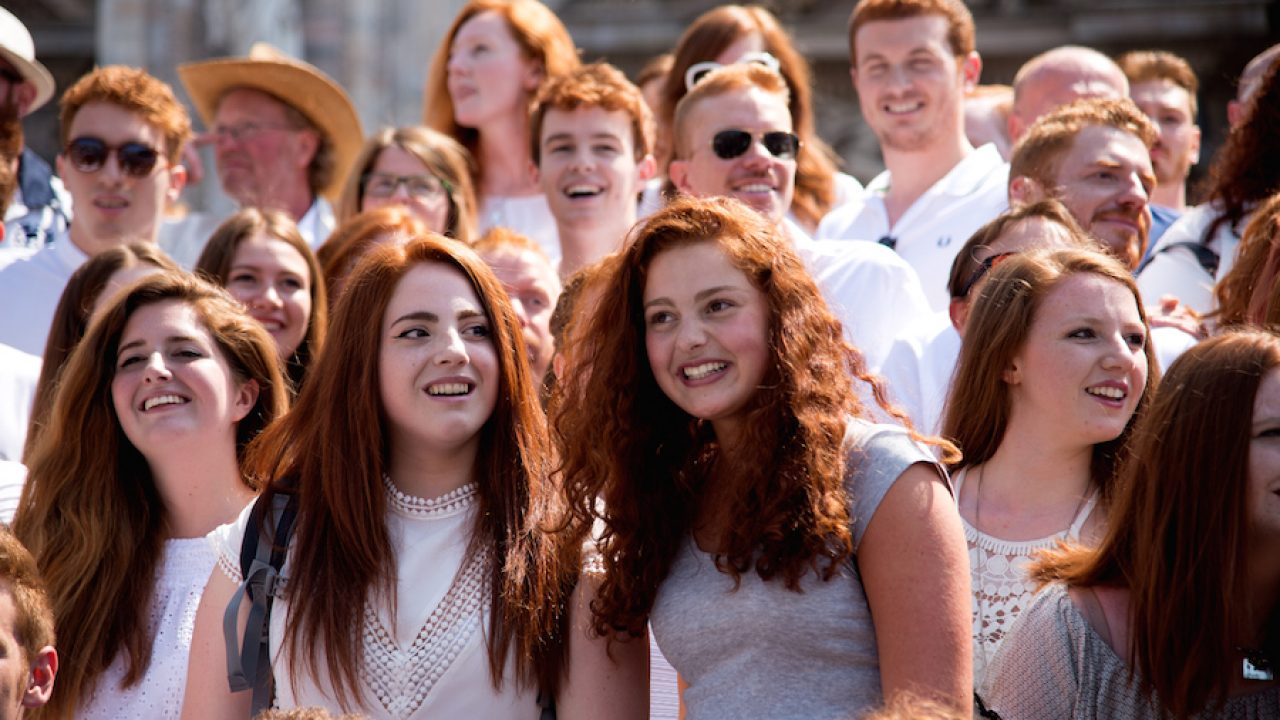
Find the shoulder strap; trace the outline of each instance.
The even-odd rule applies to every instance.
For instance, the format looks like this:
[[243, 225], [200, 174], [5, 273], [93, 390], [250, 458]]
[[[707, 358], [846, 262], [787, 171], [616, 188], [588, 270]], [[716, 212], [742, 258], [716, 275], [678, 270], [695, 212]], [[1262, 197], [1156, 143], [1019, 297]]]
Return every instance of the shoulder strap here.
[[[276, 585], [283, 565], [297, 512], [297, 497], [290, 493], [278, 493], [272, 497], [271, 516], [277, 521], [271, 537], [266, 536], [266, 515], [268, 508], [265, 503], [256, 503], [250, 513], [241, 547], [240, 566], [243, 581], [233, 596], [224, 614], [223, 623], [224, 641], [226, 649], [228, 681], [233, 693], [253, 688], [251, 717], [268, 708], [271, 702], [272, 684], [269, 637], [271, 612]], [[241, 605], [247, 596], [251, 604], [242, 642], [236, 643], [236, 627]]]

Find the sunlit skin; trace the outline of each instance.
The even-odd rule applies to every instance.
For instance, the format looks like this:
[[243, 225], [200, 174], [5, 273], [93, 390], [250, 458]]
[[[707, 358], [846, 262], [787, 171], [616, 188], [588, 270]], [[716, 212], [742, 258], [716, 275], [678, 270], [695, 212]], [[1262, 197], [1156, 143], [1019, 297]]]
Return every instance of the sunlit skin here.
[[1157, 183], [1152, 199], [1153, 203], [1180, 210], [1186, 207], [1186, 182], [1190, 169], [1199, 159], [1201, 134], [1191, 110], [1191, 97], [1186, 89], [1167, 79], [1161, 79], [1132, 84], [1129, 95], [1138, 107], [1148, 116], [1159, 131], [1159, 137], [1150, 154]]
[[650, 264], [643, 295], [645, 338], [648, 361], [660, 390], [675, 404], [695, 418], [710, 421], [719, 441], [730, 446], [740, 435], [744, 409], [763, 382], [771, 357], [768, 342], [769, 310], [766, 298], [713, 240], [670, 249], [655, 256]]
[[307, 169], [319, 146], [320, 139], [316, 131], [291, 128], [284, 104], [263, 92], [238, 87], [228, 92], [219, 100], [215, 114], [213, 132], [216, 139], [215, 152], [217, 171], [224, 191], [244, 207], [269, 207], [287, 212], [296, 220], [303, 216], [314, 200], [307, 179]]
[[531, 370], [534, 378], [543, 378], [556, 351], [550, 328], [550, 318], [561, 289], [559, 279], [548, 261], [534, 251], [510, 248], [482, 253], [482, 257], [502, 283], [518, 316]]
[[178, 165], [170, 165], [165, 157], [166, 146], [163, 134], [136, 114], [114, 104], [96, 101], [85, 104], [75, 115], [67, 135], [69, 139], [96, 137], [115, 149], [132, 141], [158, 150], [160, 155], [152, 171], [144, 177], [133, 177], [120, 169], [118, 152], [110, 152], [104, 165], [95, 172], [82, 172], [62, 153], [56, 159], [58, 173], [75, 203], [75, 221], [70, 226], [70, 240], [82, 251], [91, 256], [108, 249], [134, 241], [154, 242], [166, 205], [177, 198], [186, 180], [185, 169]]
[[234, 253], [226, 284], [228, 290], [271, 335], [282, 359], [290, 358], [306, 337], [312, 309], [311, 289], [313, 284], [308, 263], [294, 247], [280, 239], [261, 234], [256, 234], [240, 241]]
[[[366, 192], [362, 197], [360, 211], [366, 211], [395, 204], [406, 207], [425, 223], [432, 232], [443, 234], [447, 231], [450, 211], [450, 199], [442, 184], [440, 192], [423, 196], [413, 196], [404, 183], [400, 183], [391, 197], [384, 198], [374, 197]], [[421, 160], [402, 148], [392, 145], [381, 151], [367, 174], [371, 176], [382, 175], [394, 177], [419, 177], [428, 176], [438, 184], [439, 180]]]

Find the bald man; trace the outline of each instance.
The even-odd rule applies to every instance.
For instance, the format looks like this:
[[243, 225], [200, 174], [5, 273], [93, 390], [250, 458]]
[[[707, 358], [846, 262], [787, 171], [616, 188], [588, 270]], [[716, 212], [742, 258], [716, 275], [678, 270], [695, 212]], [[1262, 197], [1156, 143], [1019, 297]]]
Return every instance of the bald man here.
[[1014, 145], [1038, 118], [1077, 99], [1092, 98], [1128, 98], [1129, 86], [1126, 77], [1113, 60], [1098, 51], [1083, 46], [1062, 46], [1047, 51], [1026, 62], [1017, 73], [1013, 85], [1013, 105], [1008, 120], [1010, 137]]
[[1257, 55], [1247, 64], [1238, 81], [1236, 98], [1228, 102], [1228, 117], [1230, 125], [1234, 128], [1243, 120], [1245, 110], [1250, 99], [1260, 83], [1265, 71], [1269, 69], [1273, 62], [1280, 58], [1280, 43], [1277, 43]]

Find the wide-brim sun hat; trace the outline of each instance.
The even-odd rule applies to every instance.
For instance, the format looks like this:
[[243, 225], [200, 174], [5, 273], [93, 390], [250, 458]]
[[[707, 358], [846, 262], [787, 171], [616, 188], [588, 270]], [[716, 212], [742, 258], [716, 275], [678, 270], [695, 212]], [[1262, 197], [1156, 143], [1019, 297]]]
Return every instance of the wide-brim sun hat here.
[[15, 68], [36, 90], [35, 98], [26, 112], [32, 112], [48, 102], [53, 97], [55, 90], [55, 82], [50, 72], [35, 59], [34, 42], [30, 32], [20, 20], [6, 9], [0, 7], [0, 56]]
[[332, 201], [337, 197], [364, 142], [360, 119], [348, 95], [334, 80], [314, 66], [288, 56], [267, 43], [255, 43], [246, 57], [219, 58], [183, 64], [177, 67], [177, 74], [207, 129], [213, 128], [217, 104], [228, 91], [243, 88], [268, 93], [299, 111], [326, 136], [334, 148], [335, 168], [329, 183], [318, 191]]

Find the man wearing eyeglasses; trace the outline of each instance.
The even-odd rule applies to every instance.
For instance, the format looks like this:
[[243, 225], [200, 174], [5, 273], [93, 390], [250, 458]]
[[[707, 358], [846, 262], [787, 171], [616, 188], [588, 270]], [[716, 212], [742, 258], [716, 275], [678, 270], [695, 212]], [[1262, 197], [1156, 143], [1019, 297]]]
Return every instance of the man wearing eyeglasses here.
[[[313, 247], [319, 247], [333, 230], [336, 221], [330, 202], [336, 198], [364, 138], [357, 112], [343, 89], [313, 65], [288, 57], [267, 44], [255, 44], [247, 57], [213, 59], [179, 66], [178, 75], [209, 131], [204, 140], [214, 144], [216, 169], [223, 189], [239, 206], [278, 209], [296, 220], [301, 235]], [[199, 213], [165, 227], [160, 244], [182, 266], [192, 268], [217, 220]]]
[[90, 257], [131, 242], [154, 243], [166, 204], [176, 199], [187, 177], [178, 160], [191, 132], [189, 117], [168, 85], [141, 70], [109, 65], [84, 76], [65, 92], [60, 103], [60, 138], [64, 146], [56, 161], [58, 171], [72, 197], [77, 212], [65, 235], [56, 239], [52, 246], [10, 263], [0, 271], [0, 342], [34, 355], [43, 355], [49, 325], [63, 288], [73, 272]]
[[872, 180], [861, 198], [833, 210], [819, 223], [818, 238], [879, 242], [895, 250], [918, 274], [933, 310], [944, 313], [948, 305], [946, 282], [953, 258], [967, 237], [1007, 207], [1004, 191], [1008, 169], [993, 143], [974, 150], [964, 133], [964, 95], [978, 83], [982, 62], [975, 49], [973, 18], [961, 0], [859, 0], [849, 22], [850, 72], [864, 119], [878, 139], [887, 170]]
[[[47, 162], [27, 148], [23, 148], [17, 163], [17, 187], [4, 215], [5, 232], [0, 241], [0, 248], [39, 248], [66, 230], [70, 217], [70, 203], [65, 189]], [[33, 38], [25, 26], [8, 10], [0, 7], [0, 104], [14, 108], [19, 117], [27, 115], [41, 107], [53, 97], [56, 85], [49, 71], [35, 59]]]
[[673, 122], [673, 156], [667, 174], [679, 191], [698, 197], [723, 196], [734, 197], [778, 225], [792, 240], [853, 343], [863, 352], [870, 367], [877, 370], [900, 328], [920, 323], [931, 313], [913, 269], [890, 250], [871, 243], [815, 242], [786, 217], [793, 196], [799, 140], [794, 133], [787, 84], [777, 72], [758, 64], [739, 64], [712, 70], [676, 106]]

